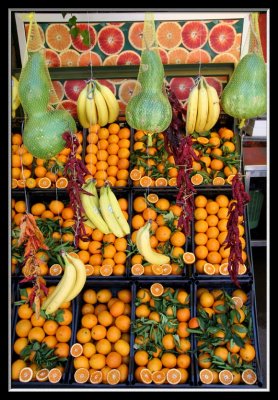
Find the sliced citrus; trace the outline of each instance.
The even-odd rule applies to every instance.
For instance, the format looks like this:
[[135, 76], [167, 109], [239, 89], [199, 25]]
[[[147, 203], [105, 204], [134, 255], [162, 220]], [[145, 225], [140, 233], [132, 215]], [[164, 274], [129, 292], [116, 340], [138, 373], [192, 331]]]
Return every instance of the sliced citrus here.
[[234, 301], [235, 307], [236, 309], [240, 309], [243, 305], [243, 302], [241, 297], [234, 296], [233, 298], [232, 296], [233, 303]]
[[141, 171], [137, 169], [133, 169], [130, 173], [130, 177], [133, 181], [137, 181], [141, 179], [140, 178], [142, 177], [142, 175]]
[[17, 182], [17, 187], [22, 189], [23, 188], [26, 186], [26, 180], [24, 179], [18, 179]]
[[80, 343], [76, 343], [72, 345], [70, 349], [70, 354], [75, 358], [81, 356], [83, 353], [83, 347]]
[[162, 177], [158, 178], [155, 180], [155, 186], [167, 186], [167, 179]]
[[168, 184], [170, 186], [177, 186], [177, 178], [175, 177], [173, 177], [169, 179]]
[[191, 180], [192, 184], [194, 185], [198, 185], [202, 184], [204, 179], [202, 175], [198, 173], [197, 173], [193, 175], [190, 180]]
[[167, 379], [168, 383], [173, 384], [178, 384], [180, 382], [182, 377], [181, 373], [178, 369], [172, 368], [167, 371]]
[[47, 368], [46, 368], [39, 370], [36, 374], [36, 380], [42, 382], [47, 380], [48, 379], [49, 371]]
[[144, 177], [140, 178], [140, 185], [143, 187], [149, 187], [151, 186], [153, 182], [151, 178], [147, 176], [142, 176]]
[[148, 384], [150, 384], [152, 381], [152, 374], [150, 370], [146, 368], [143, 368], [140, 372], [140, 377], [143, 383]]
[[219, 273], [222, 275], [229, 275], [228, 267], [228, 263], [224, 263], [220, 265], [219, 269]]
[[231, 175], [229, 175], [226, 179], [226, 181], [228, 184], [232, 184], [232, 181], [235, 175], [233, 174]]
[[243, 371], [241, 376], [244, 383], [251, 385], [256, 383], [257, 379], [257, 375], [256, 374], [253, 370], [249, 369], [247, 369]]
[[143, 275], [144, 271], [144, 268], [142, 264], [136, 263], [138, 264], [134, 264], [131, 268], [131, 273], [136, 276], [138, 276]]
[[81, 367], [76, 370], [74, 374], [74, 378], [75, 382], [80, 383], [86, 383], [89, 379], [89, 373], [88, 369]]
[[46, 189], [51, 187], [51, 180], [47, 177], [43, 177], [38, 180], [38, 187], [41, 188]]
[[47, 27], [45, 35], [46, 37], [46, 42], [50, 48], [56, 51], [60, 52], [69, 48], [72, 42], [69, 27], [65, 24], [51, 24]]
[[52, 276], [57, 276], [61, 275], [61, 274], [63, 271], [63, 269], [60, 264], [53, 264], [49, 269], [49, 274]]
[[33, 370], [29, 367], [25, 367], [20, 370], [19, 379], [20, 382], [28, 382], [32, 380], [33, 374]]
[[219, 176], [217, 178], [216, 176], [213, 180], [213, 185], [224, 185], [225, 183], [225, 179]]
[[233, 379], [233, 375], [231, 371], [227, 370], [222, 370], [219, 374], [219, 380], [222, 384], [226, 385], [230, 385], [232, 383]]
[[166, 380], [166, 375], [164, 371], [160, 370], [161, 371], [154, 371], [152, 374], [152, 381], [157, 384], [163, 384]]
[[107, 377], [107, 383], [111, 385], [115, 385], [119, 383], [120, 379], [120, 371], [117, 369], [112, 369], [108, 372]]
[[93, 384], [97, 384], [101, 383], [103, 379], [102, 372], [98, 370], [93, 372], [92, 372], [90, 376], [90, 382]]
[[215, 273], [215, 268], [213, 264], [209, 263], [205, 263], [204, 266], [204, 270], [205, 274], [210, 275], [214, 275]]
[[195, 262], [196, 258], [194, 254], [195, 253], [189, 252], [185, 252], [183, 255], [183, 261], [187, 264], [193, 264]]
[[94, 273], [94, 266], [93, 266], [90, 264], [85, 264], [86, 274], [86, 276], [92, 276]]
[[100, 275], [105, 276], [111, 276], [113, 272], [113, 267], [111, 265], [107, 264], [108, 265], [102, 265], [100, 268]]
[[159, 199], [158, 195], [154, 193], [150, 194], [147, 196], [148, 203], [149, 202], [153, 204], [156, 203]]
[[158, 265], [154, 264], [151, 267], [152, 271], [154, 275], [162, 275], [163, 270], [162, 265]]
[[155, 283], [151, 285], [150, 289], [151, 293], [154, 297], [158, 297], [162, 295], [164, 291], [164, 288], [162, 284], [159, 283]]
[[17, 179], [13, 178], [12, 179], [12, 189], [14, 189], [18, 187]]
[[201, 136], [202, 137], [198, 137], [197, 140], [198, 143], [205, 145], [209, 143], [209, 139], [205, 137]]
[[68, 186], [68, 179], [64, 177], [61, 177], [57, 179], [55, 186], [60, 189], [65, 188]]
[[60, 53], [61, 66], [64, 67], [77, 67], [80, 54], [76, 51], [72, 49], [67, 49], [69, 50], [65, 50]]
[[162, 267], [162, 275], [170, 275], [172, 271], [172, 266], [169, 264], [163, 264]]
[[52, 368], [49, 372], [48, 378], [49, 382], [53, 383], [53, 384], [57, 383], [61, 380], [62, 376], [62, 373], [60, 369], [56, 368]]
[[246, 265], [244, 264], [240, 264], [238, 270], [238, 275], [242, 275], [246, 273], [247, 269]]
[[199, 374], [200, 379], [202, 383], [207, 384], [211, 384], [213, 380], [213, 374], [211, 370], [207, 369], [202, 369]]

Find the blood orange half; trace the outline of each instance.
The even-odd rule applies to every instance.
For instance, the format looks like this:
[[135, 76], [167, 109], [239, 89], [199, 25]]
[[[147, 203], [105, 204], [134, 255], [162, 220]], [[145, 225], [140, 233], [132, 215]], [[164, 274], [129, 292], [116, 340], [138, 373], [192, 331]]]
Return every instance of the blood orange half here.
[[186, 48], [191, 50], [198, 49], [203, 47], [207, 41], [208, 37], [208, 30], [207, 26], [204, 22], [200, 21], [187, 21], [182, 28], [181, 32], [182, 42], [183, 44]]
[[187, 61], [188, 53], [189, 53], [186, 49], [181, 47], [177, 47], [169, 51], [168, 54], [169, 64], [185, 64]]
[[141, 58], [139, 54], [134, 51], [130, 50], [125, 51], [121, 52], [117, 59], [117, 65], [139, 65], [141, 60]]
[[46, 41], [47, 45], [52, 49], [59, 52], [66, 50], [71, 46], [72, 42], [71, 38], [70, 31], [66, 24], [62, 24], [56, 23], [54, 24], [50, 24], [47, 28], [45, 33]]
[[190, 77], [178, 77], [176, 78], [172, 78], [170, 82], [170, 87], [171, 89], [176, 95], [179, 100], [186, 100], [188, 97], [191, 89], [195, 84], [194, 79]]
[[115, 85], [111, 80], [99, 79], [98, 78], [98, 82], [102, 85], [103, 85], [107, 87], [111, 90], [114, 95], [116, 94], [116, 89]]
[[119, 90], [119, 97], [121, 101], [125, 104], [127, 104], [131, 97], [132, 97], [134, 89], [136, 85], [136, 80], [134, 80], [128, 79], [120, 85]]
[[99, 54], [95, 53], [97, 52], [87, 51], [86, 51], [80, 54], [78, 61], [78, 66], [91, 66], [89, 65], [96, 66], [101, 66], [102, 64], [102, 60]]
[[222, 85], [216, 78], [212, 77], [205, 77], [206, 82], [211, 86], [213, 86], [216, 90], [218, 94], [218, 96], [220, 96], [222, 92]]
[[206, 51], [202, 49], [197, 49], [190, 52], [189, 53], [187, 58], [187, 62], [188, 64], [197, 63], [209, 63], [211, 62], [211, 58], [210, 54]]
[[64, 88], [66, 96], [69, 100], [77, 101], [80, 93], [84, 88], [86, 85], [86, 81], [84, 80], [68, 80], [64, 82]]
[[236, 64], [238, 61], [238, 59], [231, 53], [227, 53], [229, 52], [225, 53], [218, 54], [213, 58], [212, 62], [215, 63], [232, 63]]
[[56, 109], [63, 109], [69, 111], [73, 118], [77, 118], [77, 106], [75, 102], [71, 100], [62, 100], [58, 105]]
[[79, 54], [77, 51], [70, 49], [71, 50], [66, 50], [60, 53], [61, 65], [63, 67], [76, 67], [78, 64]]
[[216, 53], [221, 53], [226, 52], [233, 47], [234, 44], [236, 40], [236, 32], [235, 28], [231, 25], [226, 23], [220, 23], [216, 25], [210, 30], [209, 37], [209, 44], [212, 50]]
[[78, 29], [82, 32], [85, 31], [89, 31], [89, 45], [85, 44], [83, 36], [79, 33], [78, 34], [76, 38], [72, 37], [72, 44], [74, 48], [80, 52], [83, 52], [87, 50], [91, 50], [96, 44], [97, 38], [97, 34], [94, 28], [90, 25], [86, 23], [77, 23], [76, 25]]
[[44, 54], [46, 63], [48, 67], [49, 68], [53, 68], [60, 67], [61, 65], [61, 60], [58, 53], [53, 50], [49, 49], [45, 49], [45, 53]]
[[[63, 100], [64, 94], [64, 88], [63, 84], [59, 81], [52, 81], [53, 91], [51, 91], [50, 96], [50, 104], [56, 104]], [[55, 90], [55, 94], [54, 92]]]
[[142, 44], [143, 30], [144, 26], [144, 22], [135, 22], [129, 27], [128, 39], [130, 43], [134, 48], [138, 50], [142, 50], [143, 46]]
[[125, 38], [123, 32], [119, 28], [112, 25], [108, 25], [110, 26], [103, 27], [99, 32], [98, 37], [98, 43], [99, 47], [104, 54], [109, 55], [113, 54], [117, 54], [123, 49], [125, 42]]
[[113, 55], [106, 57], [103, 62], [103, 66], [113, 66], [117, 65], [117, 63], [118, 55]]
[[179, 23], [174, 21], [167, 21], [159, 24], [159, 25], [156, 32], [157, 36], [157, 39], [159, 46], [168, 50], [176, 47], [180, 45], [182, 39], [181, 36], [181, 27]]

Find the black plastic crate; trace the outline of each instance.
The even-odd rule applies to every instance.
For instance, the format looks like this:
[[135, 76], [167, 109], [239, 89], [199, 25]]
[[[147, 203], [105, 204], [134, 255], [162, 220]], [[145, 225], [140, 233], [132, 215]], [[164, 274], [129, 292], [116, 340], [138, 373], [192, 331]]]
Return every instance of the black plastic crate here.
[[[253, 385], [249, 385], [244, 383], [240, 384], [232, 384], [226, 387], [232, 389], [257, 389], [262, 387], [263, 383], [260, 354], [258, 332], [257, 312], [255, 288], [253, 282], [251, 280], [240, 283], [240, 289], [244, 290], [248, 297], [246, 304], [250, 308], [251, 312], [253, 331], [251, 339], [252, 344], [255, 348], [256, 354], [255, 358], [252, 363], [253, 366], [257, 375], [257, 383]], [[215, 279], [203, 281], [196, 280], [194, 283], [194, 311], [193, 316], [197, 316], [197, 290], [202, 287], [209, 289], [207, 290], [218, 289], [224, 289], [230, 295], [234, 290], [239, 289], [234, 284], [227, 280], [226, 282], [220, 282]], [[199, 376], [200, 369], [198, 365], [197, 355], [195, 358], [194, 356], [195, 374], [196, 381], [195, 386], [199, 388], [213, 389], [216, 388], [224, 390], [226, 386], [221, 383], [213, 384], [204, 384], [200, 381]], [[198, 355], [196, 335], [193, 334], [194, 349]]]

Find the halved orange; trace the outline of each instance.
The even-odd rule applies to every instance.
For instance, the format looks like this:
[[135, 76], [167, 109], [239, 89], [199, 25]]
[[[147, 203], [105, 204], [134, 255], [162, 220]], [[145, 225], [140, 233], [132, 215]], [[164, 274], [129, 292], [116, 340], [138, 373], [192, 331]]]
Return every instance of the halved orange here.
[[111, 265], [107, 264], [106, 265], [102, 265], [100, 268], [100, 275], [105, 276], [111, 276], [113, 272], [113, 267]]
[[195, 253], [189, 252], [185, 252], [183, 255], [183, 261], [187, 264], [193, 264], [195, 262], [196, 258], [194, 254]]
[[225, 179], [219, 176], [214, 178], [212, 183], [214, 184], [212, 185], [224, 185], [225, 183]]
[[74, 374], [74, 378], [75, 382], [80, 383], [86, 383], [89, 379], [89, 373], [88, 369], [81, 367], [76, 370]]
[[161, 371], [154, 371], [152, 374], [152, 381], [157, 384], [163, 384], [166, 380], [166, 373], [164, 371], [160, 370]]
[[115, 385], [119, 383], [120, 379], [120, 371], [117, 369], [112, 369], [108, 372], [107, 377], [107, 383], [111, 385]]
[[61, 274], [63, 271], [63, 269], [61, 265], [59, 264], [53, 264], [49, 269], [49, 274], [52, 276], [57, 276], [61, 275]]
[[170, 275], [172, 271], [172, 266], [169, 264], [163, 264], [162, 267], [162, 275], [167, 276], [165, 275]]
[[55, 186], [60, 189], [65, 188], [68, 186], [68, 179], [64, 177], [61, 177], [57, 179]]
[[139, 181], [142, 176], [142, 174], [140, 170], [135, 168], [136, 169], [133, 169], [130, 173], [130, 178], [134, 181]]
[[53, 383], [53, 384], [57, 383], [61, 380], [62, 376], [62, 373], [60, 369], [56, 368], [52, 368], [49, 372], [48, 377], [49, 382]]
[[247, 369], [243, 371], [241, 376], [244, 383], [251, 385], [256, 383], [257, 379], [257, 376], [255, 372], [251, 369]]
[[33, 370], [29, 367], [25, 367], [20, 370], [19, 379], [20, 382], [28, 382], [32, 380], [33, 374]]
[[175, 177], [173, 177], [168, 180], [168, 185], [171, 186], [177, 186], [177, 178]]
[[222, 384], [226, 385], [230, 385], [232, 383], [233, 379], [233, 375], [231, 371], [227, 370], [222, 370], [219, 374], [219, 380]]
[[233, 298], [232, 296], [233, 303], [234, 301], [235, 307], [236, 309], [240, 309], [243, 305], [243, 302], [241, 297], [235, 296]]
[[153, 204], [156, 203], [159, 199], [158, 195], [154, 193], [150, 194], [147, 196], [147, 201]]
[[164, 288], [162, 284], [158, 283], [155, 283], [151, 285], [150, 289], [151, 293], [154, 297], [158, 297], [162, 295], [164, 292]]
[[162, 265], [158, 265], [154, 264], [151, 267], [152, 271], [154, 275], [162, 275], [163, 270]]
[[153, 182], [151, 178], [147, 176], [142, 176], [144, 177], [140, 178], [140, 185], [143, 187], [149, 187], [151, 186]]
[[12, 184], [11, 185], [12, 189], [14, 189], [18, 187], [17, 179], [13, 178], [12, 179]]
[[242, 275], [246, 273], [247, 269], [246, 265], [244, 264], [240, 264], [238, 270], [238, 275]]
[[38, 187], [41, 188], [46, 189], [51, 187], [51, 180], [47, 177], [43, 177], [38, 180]]
[[209, 143], [209, 139], [205, 137], [202, 136], [197, 138], [197, 142], [204, 145]]
[[173, 384], [178, 384], [181, 380], [182, 376], [180, 371], [179, 370], [175, 368], [172, 368], [167, 371], [167, 379], [168, 383]]
[[155, 180], [155, 186], [167, 186], [167, 179], [162, 177], [158, 178]]
[[90, 382], [93, 384], [97, 384], [101, 383], [103, 379], [102, 372], [98, 370], [97, 370], [93, 372], [92, 372], [90, 376]]
[[143, 368], [140, 372], [140, 377], [143, 383], [148, 384], [150, 384], [152, 381], [152, 374], [150, 370], [146, 368]]
[[144, 266], [142, 264], [136, 263], [138, 264], [134, 264], [131, 268], [131, 273], [136, 276], [139, 276], [144, 274]]
[[215, 268], [213, 264], [209, 263], [205, 263], [204, 266], [204, 273], [208, 275], [214, 275], [215, 273]]
[[197, 173], [193, 175], [190, 180], [191, 180], [192, 184], [194, 185], [198, 185], [202, 184], [202, 183], [204, 179], [202, 175], [198, 173]]
[[235, 175], [233, 174], [231, 175], [229, 175], [226, 179], [226, 181], [227, 183], [232, 185], [232, 181]]
[[90, 264], [85, 264], [86, 274], [86, 276], [92, 276], [94, 272], [94, 266], [93, 266]]
[[75, 358], [81, 356], [83, 353], [83, 347], [80, 343], [76, 343], [72, 345], [70, 349], [70, 354]]
[[228, 267], [228, 263], [224, 263], [220, 265], [219, 269], [219, 273], [222, 275], [229, 275]]
[[24, 179], [18, 179], [17, 182], [17, 187], [20, 188], [24, 188], [26, 185], [26, 180]]
[[207, 369], [202, 369], [199, 374], [200, 379], [202, 383], [207, 384], [211, 384], [213, 380], [213, 374], [211, 370]]
[[49, 371], [47, 368], [45, 368], [40, 370], [36, 373], [36, 377], [37, 381], [38, 381], [42, 382], [47, 380], [48, 379]]

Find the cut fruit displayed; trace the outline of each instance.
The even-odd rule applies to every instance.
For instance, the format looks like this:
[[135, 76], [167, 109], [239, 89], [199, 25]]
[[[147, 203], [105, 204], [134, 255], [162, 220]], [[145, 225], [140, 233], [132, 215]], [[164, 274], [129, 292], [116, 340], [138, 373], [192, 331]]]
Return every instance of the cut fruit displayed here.
[[128, 39], [130, 43], [134, 48], [138, 50], [142, 50], [143, 46], [142, 43], [144, 24], [144, 22], [135, 22], [133, 23], [132, 23], [129, 29], [128, 35]]
[[170, 87], [171, 89], [176, 95], [179, 100], [187, 100], [188, 97], [192, 88], [194, 87], [195, 83], [194, 79], [190, 77], [176, 77], [171, 79], [170, 83]]
[[141, 58], [139, 54], [134, 51], [130, 50], [126, 50], [119, 54], [117, 60], [117, 65], [139, 65], [141, 60]]
[[97, 370], [93, 372], [92, 372], [90, 376], [90, 382], [93, 384], [97, 384], [101, 383], [103, 379], [102, 372], [98, 370]]
[[233, 47], [234, 43], [236, 39], [236, 32], [235, 28], [231, 25], [226, 23], [219, 23], [212, 28], [209, 33], [209, 44], [212, 50], [216, 53], [221, 53], [226, 52]]
[[120, 381], [120, 376], [121, 378], [120, 371], [117, 369], [112, 369], [108, 372], [107, 377], [107, 383], [111, 385], [115, 385], [119, 383]]
[[172, 266], [169, 264], [163, 264], [162, 267], [162, 275], [166, 276], [171, 274], [172, 270]]
[[62, 83], [60, 81], [56, 80], [51, 82], [53, 83], [52, 84], [53, 90], [51, 90], [50, 95], [50, 101], [49, 99], [50, 104], [56, 104], [62, 101], [64, 97], [64, 87]]
[[214, 275], [215, 273], [215, 268], [213, 264], [209, 263], [205, 263], [204, 266], [204, 273], [208, 275]]
[[124, 26], [126, 24], [123, 22], [108, 22], [106, 24], [108, 25], [112, 25], [120, 27]]
[[219, 269], [219, 273], [222, 275], [229, 275], [228, 267], [228, 263], [224, 263], [220, 265]]
[[65, 177], [59, 177], [56, 182], [55, 184], [56, 188], [63, 189], [67, 187], [68, 185], [68, 179]]
[[183, 255], [183, 260], [186, 264], [190, 264], [189, 265], [194, 263], [196, 258], [195, 257], [194, 253], [190, 252], [185, 252]]
[[83, 347], [80, 343], [76, 343], [71, 346], [70, 351], [71, 356], [75, 358], [81, 356], [83, 353]]
[[226, 385], [230, 385], [233, 381], [233, 375], [231, 371], [227, 370], [221, 370], [219, 374], [219, 380], [222, 384]]
[[49, 269], [49, 274], [52, 276], [58, 276], [62, 274], [63, 270], [62, 266], [60, 264], [56, 263], [57, 264], [53, 264]]
[[203, 137], [201, 136], [197, 138], [197, 142], [203, 145], [205, 145], [209, 143], [209, 139], [205, 137]]
[[167, 371], [166, 379], [167, 377], [167, 382], [174, 385], [179, 383], [180, 382], [182, 377], [181, 373], [178, 369], [174, 368], [172, 368]]
[[14, 189], [18, 187], [18, 184], [17, 179], [13, 178], [12, 177], [12, 181], [11, 188]]
[[104, 79], [98, 79], [98, 82], [102, 85], [108, 87], [115, 96], [116, 94], [116, 87], [113, 81]]
[[86, 276], [92, 276], [94, 273], [94, 266], [93, 266], [90, 264], [85, 264]]
[[239, 264], [238, 273], [238, 275], [243, 275], [247, 272], [247, 268], [245, 264]]
[[225, 179], [221, 177], [215, 177], [213, 180], [213, 185], [224, 185], [225, 183]]
[[77, 23], [76, 26], [81, 32], [85, 31], [89, 32], [88, 39], [89, 45], [85, 44], [84, 42], [84, 38], [79, 31], [78, 35], [75, 39], [72, 35], [72, 44], [74, 48], [80, 52], [84, 52], [88, 50], [90, 50], [96, 45], [97, 39], [97, 34], [94, 28], [90, 25], [86, 23]]
[[118, 55], [111, 55], [107, 57], [106, 57], [103, 62], [103, 66], [113, 66], [117, 65], [117, 61]]
[[143, 368], [140, 372], [140, 377], [143, 383], [148, 384], [150, 384], [152, 381], [152, 374], [150, 370], [146, 368]]
[[89, 373], [88, 369], [81, 367], [76, 370], [74, 374], [74, 378], [75, 382], [82, 384], [82, 383], [86, 383], [89, 379]]
[[58, 104], [56, 109], [66, 110], [71, 114], [73, 118], [77, 118], [77, 106], [76, 102], [75, 102], [71, 100], [64, 100]]
[[158, 178], [155, 180], [155, 186], [167, 186], [167, 179], [162, 177]]
[[46, 64], [48, 68], [53, 68], [60, 67], [61, 65], [61, 60], [59, 54], [53, 50], [49, 49], [45, 49], [44, 57], [45, 57]]
[[197, 186], [198, 185], [202, 184], [204, 179], [202, 175], [198, 173], [197, 173], [193, 175], [190, 179], [193, 185]]
[[86, 84], [86, 81], [84, 80], [66, 80], [64, 83], [64, 88], [66, 97], [70, 100], [77, 102], [79, 96], [81, 91], [85, 88]]
[[131, 268], [131, 271], [132, 275], [136, 276], [140, 276], [144, 274], [144, 266], [142, 264], [136, 263], [138, 264], [134, 264]]
[[62, 373], [60, 369], [56, 368], [52, 368], [49, 372], [48, 378], [49, 382], [53, 383], [53, 384], [57, 383], [61, 380], [62, 376]]
[[154, 297], [158, 297], [162, 295], [164, 291], [164, 288], [162, 284], [159, 283], [155, 283], [151, 285], [150, 289], [151, 293]]
[[157, 202], [159, 199], [158, 195], [154, 193], [152, 193], [147, 196], [147, 201], [148, 201], [153, 204]]
[[200, 380], [202, 383], [207, 384], [211, 384], [213, 380], [213, 374], [211, 370], [207, 369], [202, 369], [199, 374]]
[[46, 30], [45, 35], [47, 45], [52, 49], [59, 52], [69, 49], [72, 43], [70, 32], [70, 31], [67, 25], [65, 24], [53, 23], [55, 24], [49, 24]]
[[233, 298], [232, 296], [233, 303], [234, 301], [235, 307], [236, 309], [240, 309], [243, 305], [243, 302], [241, 297], [235, 296]]
[[142, 175], [141, 171], [137, 169], [133, 169], [130, 173], [130, 178], [134, 181], [139, 181], [142, 176]]
[[162, 275], [163, 270], [162, 265], [155, 265], [155, 264], [151, 266], [152, 271], [154, 275]]
[[168, 21], [164, 22], [161, 22], [157, 28], [156, 32], [157, 40], [159, 46], [168, 50], [172, 49], [180, 45], [182, 39], [181, 36], [181, 27], [179, 23], [174, 21]]
[[51, 186], [51, 180], [47, 177], [43, 177], [38, 180], [38, 187], [44, 189], [50, 188]]
[[187, 64], [208, 63], [212, 62], [211, 61], [211, 57], [208, 51], [201, 49], [197, 49], [190, 52], [189, 53], [187, 59]]
[[130, 79], [126, 80], [120, 85], [119, 90], [119, 97], [121, 101], [125, 104], [129, 104], [128, 103], [132, 96], [137, 83], [136, 80], [132, 79], [133, 80]]
[[100, 56], [100, 55], [95, 52], [90, 51], [86, 51], [82, 53], [81, 53], [78, 60], [78, 66], [91, 66], [89, 65], [96, 66], [101, 66], [102, 64], [102, 60]]
[[251, 369], [247, 369], [243, 371], [241, 377], [243, 381], [244, 382], [249, 385], [251, 385], [255, 384], [257, 380], [257, 376], [255, 372]]
[[44, 368], [40, 370], [36, 373], [36, 380], [42, 382], [46, 381], [48, 380], [49, 370], [46, 368]]
[[122, 30], [115, 26], [111, 25], [110, 26], [106, 26], [101, 29], [98, 34], [98, 45], [101, 51], [106, 55], [117, 54], [122, 51], [123, 48], [125, 43], [125, 38], [123, 33]]
[[68, 50], [66, 50], [60, 53], [61, 65], [63, 67], [76, 67], [78, 64], [79, 54], [77, 51], [70, 49]]
[[171, 64], [186, 64], [188, 55], [189, 52], [184, 48], [180, 47], [178, 47], [173, 49], [168, 52], [168, 63]]
[[226, 179], [226, 181], [227, 183], [232, 185], [233, 178], [236, 176], [233, 174], [229, 175]]
[[198, 21], [187, 21], [182, 28], [181, 33], [182, 42], [185, 47], [190, 50], [200, 49], [201, 48], [206, 44], [208, 37], [208, 30], [207, 26], [204, 22]]
[[149, 187], [151, 186], [153, 181], [152, 180], [151, 178], [147, 176], [142, 176], [144, 177], [140, 178], [140, 186], [145, 187]]
[[25, 367], [21, 369], [19, 375], [19, 381], [22, 382], [28, 382], [32, 380], [33, 376], [33, 370], [29, 367]]
[[[30, 39], [28, 46], [28, 51], [30, 52], [34, 52], [39, 50], [44, 46], [45, 42], [45, 37], [44, 32], [42, 28], [38, 23], [37, 26], [38, 26], [41, 40], [41, 42], [34, 40]], [[30, 26], [28, 22], [27, 24], [24, 25], [26, 38], [26, 42], [27, 42], [29, 27]]]
[[103, 276], [111, 276], [113, 272], [113, 267], [111, 265], [107, 264], [108, 265], [102, 265], [100, 268], [100, 275]]
[[219, 80], [213, 77], [206, 77], [204, 78], [205, 80], [208, 84], [208, 85], [213, 86], [216, 90], [219, 97], [220, 97], [221, 94], [223, 89], [222, 84]]
[[166, 373], [164, 371], [160, 370], [161, 371], [154, 371], [152, 374], [152, 381], [156, 384], [161, 384], [165, 383], [166, 379]]
[[175, 177], [173, 177], [169, 179], [168, 184], [170, 186], [177, 186], [177, 178]]
[[232, 63], [237, 64], [239, 60], [238, 60], [234, 54], [230, 53], [220, 53], [213, 58], [212, 62], [215, 63]]

